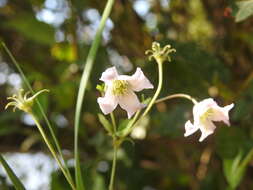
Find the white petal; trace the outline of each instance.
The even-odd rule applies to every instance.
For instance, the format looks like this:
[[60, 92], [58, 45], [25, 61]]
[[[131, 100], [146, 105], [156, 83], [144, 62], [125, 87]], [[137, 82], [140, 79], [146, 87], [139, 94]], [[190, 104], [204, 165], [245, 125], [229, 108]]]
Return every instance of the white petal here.
[[197, 118], [201, 117], [201, 115], [202, 115], [210, 108], [216, 107], [217, 105], [217, 103], [211, 98], [207, 98], [209, 99], [205, 99], [199, 102], [195, 105], [194, 105], [193, 109], [194, 121]]
[[233, 103], [229, 105], [224, 107], [217, 106], [216, 109], [213, 110], [215, 111], [213, 116], [212, 119], [214, 121], [222, 121], [228, 125], [230, 125], [229, 118], [229, 112], [234, 106], [235, 105]]
[[143, 106], [139, 101], [138, 98], [133, 91], [129, 91], [128, 93], [122, 96], [120, 96], [118, 97], [119, 101], [119, 105], [120, 105], [122, 109], [126, 110], [128, 115], [128, 119], [131, 118], [134, 113], [140, 109], [144, 107]]
[[200, 129], [202, 134], [201, 135], [200, 140], [199, 138], [199, 142], [202, 142], [205, 138], [213, 133], [216, 127], [212, 122], [213, 121], [204, 121], [206, 122], [202, 122], [199, 126]]
[[198, 127], [193, 125], [189, 119], [185, 124], [185, 131], [184, 136], [186, 137], [192, 134], [198, 130], [199, 128]]
[[111, 113], [117, 106], [118, 102], [117, 97], [116, 97], [111, 93], [111, 89], [108, 89], [106, 92], [105, 96], [104, 97], [100, 97], [97, 99], [98, 105], [99, 103], [100, 108], [105, 115]]
[[115, 79], [119, 76], [118, 75], [117, 71], [115, 67], [113, 67], [106, 69], [102, 74], [102, 75], [100, 79], [102, 81], [106, 83]]
[[146, 77], [140, 68], [137, 68], [136, 72], [131, 76], [123, 75], [119, 76], [119, 80], [126, 80], [130, 83], [131, 87], [132, 90], [135, 91], [139, 92], [140, 91], [144, 89], [152, 89], [153, 87], [153, 86], [150, 82]]

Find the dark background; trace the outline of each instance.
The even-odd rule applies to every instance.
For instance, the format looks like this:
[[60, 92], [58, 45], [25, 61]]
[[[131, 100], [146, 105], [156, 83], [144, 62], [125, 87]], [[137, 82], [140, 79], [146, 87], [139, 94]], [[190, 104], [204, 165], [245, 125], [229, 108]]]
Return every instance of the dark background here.
[[[155, 63], [148, 60], [144, 53], [151, 45], [153, 41], [159, 41], [162, 45], [171, 44], [178, 52], [172, 55], [172, 61], [164, 66], [164, 84], [160, 97], [175, 93], [187, 93], [199, 100], [212, 97], [222, 106], [235, 102], [235, 107], [231, 113], [231, 128], [219, 123], [214, 134], [201, 143], [197, 142], [200, 136], [199, 132], [187, 138], [183, 138], [185, 121], [192, 118], [192, 105], [190, 101], [182, 99], [175, 99], [156, 105], [143, 125], [148, 135], [143, 139], [135, 139], [133, 144], [125, 141], [120, 151], [117, 171], [116, 186], [118, 190], [181, 190], [196, 189], [225, 190], [228, 186], [222, 164], [239, 156], [245, 157], [252, 147], [253, 132], [252, 128], [253, 98], [253, 23], [252, 16], [237, 22], [240, 6], [232, 1], [204, 0], [116, 0], [109, 20], [106, 25], [102, 45], [99, 49], [84, 100], [80, 132], [80, 150], [83, 172], [88, 190], [102, 190], [107, 188], [112, 156], [111, 140], [107, 135], [97, 119], [97, 113], [100, 112], [96, 99], [100, 95], [96, 88], [101, 74], [105, 69], [114, 65], [123, 73], [132, 74], [137, 66], [141, 67], [155, 87], [157, 83], [157, 72]], [[25, 0], [0, 0], [0, 40], [5, 42], [21, 66], [35, 91], [45, 88], [50, 89], [50, 93], [42, 95], [40, 99], [53, 125], [67, 158], [71, 161], [73, 154], [74, 113], [78, 87], [85, 60], [106, 2], [105, 0]], [[21, 87], [25, 88], [17, 71], [5, 51], [1, 48], [0, 57], [0, 110], [0, 151], [10, 156], [17, 152], [33, 156], [39, 152], [48, 153], [38, 132], [27, 115], [19, 111], [12, 113], [11, 109], [3, 111], [7, 102], [6, 98]], [[251, 163], [247, 169], [238, 189], [243, 190], [253, 189], [253, 171]], [[58, 171], [51, 173], [51, 189], [68, 189], [62, 176]], [[2, 172], [0, 189], [12, 189]], [[127, 114], [119, 108], [116, 112], [117, 118], [124, 118]], [[147, 90], [146, 95], [152, 95], [153, 91]], [[28, 176], [20, 176], [24, 181]]]

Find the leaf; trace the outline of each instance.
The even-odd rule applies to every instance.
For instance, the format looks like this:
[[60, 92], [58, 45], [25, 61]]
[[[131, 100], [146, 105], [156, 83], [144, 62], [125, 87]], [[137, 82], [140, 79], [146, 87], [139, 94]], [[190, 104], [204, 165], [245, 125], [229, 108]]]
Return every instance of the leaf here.
[[246, 1], [241, 1], [237, 3], [237, 5], [239, 9], [236, 15], [236, 20], [234, 21], [239, 22], [240, 22], [251, 16], [253, 13], [253, 0], [248, 0]]
[[233, 189], [235, 189], [240, 183], [245, 172], [246, 168], [246, 166], [243, 166], [240, 164], [242, 159], [242, 151], [240, 151], [236, 156], [235, 158], [231, 159], [224, 159], [223, 162], [223, 168], [224, 174], [230, 187]]
[[54, 34], [55, 32], [52, 26], [49, 25], [43, 22], [38, 21], [33, 15], [27, 14], [19, 14], [21, 15], [16, 15], [14, 19], [8, 20], [8, 22], [3, 24], [4, 27], [13, 29], [21, 33], [27, 38], [34, 41], [38, 42], [42, 44], [49, 45], [53, 44], [55, 40], [54, 38]]
[[0, 161], [6, 172], [8, 176], [11, 180], [16, 190], [25, 190], [25, 188], [21, 182], [15, 174], [8, 164], [2, 156], [1, 154], [0, 157]]
[[110, 122], [106, 119], [104, 115], [100, 114], [98, 114], [98, 117], [100, 122], [108, 133], [111, 134], [113, 134], [113, 128]]

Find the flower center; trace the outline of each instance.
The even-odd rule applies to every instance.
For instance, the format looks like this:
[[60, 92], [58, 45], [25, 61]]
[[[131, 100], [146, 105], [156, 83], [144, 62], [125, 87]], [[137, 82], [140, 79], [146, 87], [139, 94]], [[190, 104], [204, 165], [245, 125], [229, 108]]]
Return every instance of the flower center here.
[[114, 95], [124, 95], [129, 89], [129, 83], [125, 80], [114, 80], [113, 82], [113, 86], [112, 91]]
[[214, 112], [212, 108], [211, 108], [207, 109], [208, 110], [204, 113], [202, 113], [204, 114], [200, 116], [200, 120], [203, 121], [204, 121], [211, 118]]

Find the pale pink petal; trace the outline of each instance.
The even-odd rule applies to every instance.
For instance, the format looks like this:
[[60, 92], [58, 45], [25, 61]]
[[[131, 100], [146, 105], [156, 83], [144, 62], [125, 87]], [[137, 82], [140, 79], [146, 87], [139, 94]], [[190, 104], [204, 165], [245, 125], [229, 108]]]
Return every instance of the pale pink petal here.
[[199, 128], [201, 132], [202, 133], [200, 138], [199, 141], [200, 142], [201, 142], [208, 136], [212, 134], [213, 134], [214, 131], [216, 127], [212, 122], [213, 121], [206, 120], [208, 121], [202, 122], [199, 126]]
[[127, 91], [127, 94], [118, 97], [119, 101], [119, 105], [120, 105], [122, 109], [126, 110], [128, 115], [128, 119], [131, 118], [134, 113], [140, 109], [144, 107], [143, 106], [139, 101], [138, 98], [133, 91], [129, 91], [128, 93]]
[[213, 121], [222, 121], [228, 125], [228, 126], [230, 125], [229, 118], [229, 112], [234, 106], [233, 102], [232, 104], [228, 105], [229, 106], [221, 107], [217, 106], [215, 110], [214, 108], [214, 114], [212, 118]]
[[207, 98], [209, 99], [205, 99], [201, 101], [195, 105], [194, 104], [193, 111], [194, 120], [202, 115], [209, 109], [217, 106], [217, 103], [211, 98]]
[[131, 88], [133, 91], [137, 91], [138, 92], [144, 89], [152, 89], [153, 87], [153, 86], [150, 82], [146, 77], [140, 68], [137, 68], [136, 72], [131, 76], [123, 75], [119, 76], [119, 80], [124, 80], [128, 81], [131, 86]]
[[196, 132], [199, 128], [198, 127], [193, 125], [189, 119], [185, 124], [185, 131], [184, 136], [186, 137]]
[[113, 67], [106, 69], [102, 74], [102, 75], [100, 79], [102, 81], [106, 83], [115, 79], [119, 76], [118, 75], [117, 71], [115, 67]]
[[97, 99], [98, 105], [99, 103], [100, 108], [105, 115], [110, 113], [117, 107], [118, 101], [117, 97], [116, 97], [111, 93], [111, 89], [108, 89], [106, 92], [104, 97], [100, 97]]

